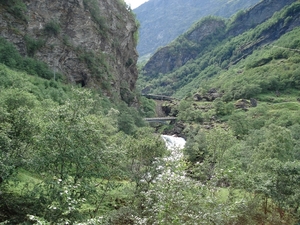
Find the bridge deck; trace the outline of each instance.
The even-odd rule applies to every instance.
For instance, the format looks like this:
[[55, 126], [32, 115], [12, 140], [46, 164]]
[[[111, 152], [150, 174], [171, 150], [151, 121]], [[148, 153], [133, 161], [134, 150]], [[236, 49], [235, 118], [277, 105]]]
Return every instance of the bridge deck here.
[[147, 94], [143, 94], [143, 96], [149, 99], [159, 100], [168, 101], [177, 100], [176, 98], [168, 96], [161, 95]]
[[161, 122], [168, 121], [172, 121], [178, 119], [175, 117], [156, 117], [154, 118], [144, 118], [145, 121], [150, 122]]

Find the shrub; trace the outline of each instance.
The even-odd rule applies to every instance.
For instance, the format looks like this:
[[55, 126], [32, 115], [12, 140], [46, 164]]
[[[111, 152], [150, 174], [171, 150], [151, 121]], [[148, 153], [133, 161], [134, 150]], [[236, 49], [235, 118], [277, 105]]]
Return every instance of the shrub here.
[[130, 58], [126, 61], [125, 65], [128, 69], [134, 62], [132, 58]]
[[35, 55], [36, 51], [43, 47], [45, 44], [45, 40], [38, 38], [40, 39], [35, 39], [27, 35], [25, 37], [26, 48], [27, 50], [27, 54], [32, 57], [33, 56]]
[[84, 0], [83, 3], [84, 3], [84, 7], [90, 12], [93, 19], [97, 24], [98, 25], [100, 34], [105, 35], [106, 35], [107, 29], [108, 29], [106, 23], [105, 18], [101, 16], [101, 14], [98, 4], [97, 6], [97, 1], [93, 0]]
[[3, 38], [0, 38], [0, 63], [2, 63], [12, 68], [16, 67], [20, 62], [22, 59], [22, 58], [19, 53], [16, 49], [13, 44], [10, 43]]
[[0, 0], [0, 4], [5, 5], [8, 7], [8, 11], [13, 15], [18, 18], [22, 20], [27, 21], [27, 19], [25, 15], [25, 12], [27, 9], [26, 5], [24, 4], [22, 0]]
[[45, 34], [49, 35], [50, 36], [52, 35], [57, 36], [60, 32], [61, 28], [59, 22], [55, 20], [53, 20], [49, 21], [49, 22], [45, 24], [44, 30]]
[[[0, 62], [13, 69], [24, 71], [31, 75], [35, 75], [46, 79], [50, 79], [53, 78], [53, 73], [45, 63], [34, 59], [29, 57], [22, 58], [21, 56], [14, 46], [14, 45], [2, 38], [0, 38]], [[40, 39], [37, 41], [27, 36], [26, 37], [28, 45], [27, 47], [32, 54], [42, 45], [43, 41]], [[58, 73], [56, 73], [56, 79], [60, 79], [62, 78], [62, 74]]]

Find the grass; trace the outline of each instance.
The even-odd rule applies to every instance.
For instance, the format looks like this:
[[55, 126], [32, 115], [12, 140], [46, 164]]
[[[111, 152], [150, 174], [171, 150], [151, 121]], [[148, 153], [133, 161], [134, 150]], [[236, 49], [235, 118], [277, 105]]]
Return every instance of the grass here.
[[277, 110], [284, 111], [282, 110], [286, 111], [284, 110], [296, 111], [300, 110], [300, 103], [298, 102], [283, 102], [281, 103], [273, 104], [270, 108], [273, 110]]
[[18, 195], [23, 195], [23, 193], [24, 191], [32, 189], [36, 185], [42, 181], [41, 179], [36, 176], [36, 174], [31, 173], [23, 169], [19, 169], [18, 173], [17, 173], [16, 177], [13, 177], [8, 183], [9, 188], [10, 192], [11, 192]]
[[237, 199], [241, 200], [245, 197], [244, 196], [248, 194], [244, 191], [239, 189], [221, 188], [220, 188], [217, 194], [218, 197], [220, 202], [223, 203], [227, 201], [232, 197], [234, 196], [234, 199], [237, 200]]
[[272, 92], [260, 94], [255, 98], [259, 101], [263, 102], [274, 103], [291, 102], [297, 102], [297, 100], [300, 96], [300, 92], [298, 90], [294, 89], [288, 89], [282, 92], [279, 92], [279, 96], [276, 96], [276, 94]]

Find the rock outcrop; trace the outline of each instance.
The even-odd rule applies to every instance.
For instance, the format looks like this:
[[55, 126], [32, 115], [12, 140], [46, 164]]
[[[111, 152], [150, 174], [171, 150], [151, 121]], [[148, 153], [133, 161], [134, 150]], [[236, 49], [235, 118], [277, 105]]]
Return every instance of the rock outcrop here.
[[229, 29], [228, 34], [229, 35], [235, 36], [240, 34], [251, 28], [252, 28], [261, 23], [265, 21], [272, 16], [275, 12], [280, 10], [284, 7], [291, 4], [297, 0], [265, 0], [260, 2], [248, 10], [243, 12], [243, 11], [237, 14], [237, 17], [236, 24], [232, 24], [231, 28]]
[[121, 98], [134, 90], [138, 74], [136, 66], [138, 55], [135, 49], [137, 42], [136, 37], [137, 27], [133, 13], [131, 11], [122, 0], [14, 0], [9, 2], [0, 1], [0, 28], [1, 36], [13, 43], [24, 57], [34, 57], [46, 63], [55, 71], [65, 75], [68, 82], [80, 84], [89, 87], [100, 88], [106, 95]]
[[201, 42], [214, 36], [219, 29], [225, 29], [225, 22], [222, 20], [212, 19], [208, 19], [201, 22], [191, 31], [186, 33], [185, 38], [185, 42], [189, 44], [186, 45], [184, 44], [180, 46], [174, 45], [170, 45], [162, 48], [155, 53], [148, 62], [143, 69], [146, 76], [156, 76], [160, 73], [165, 74], [174, 70], [175, 69], [180, 67], [187, 63], [190, 59], [194, 59], [199, 53], [199, 49], [195, 47], [192, 51], [190, 45], [201, 45]]
[[208, 91], [207, 92], [206, 94], [202, 95], [198, 93], [194, 94], [193, 98], [195, 102], [196, 101], [209, 101], [211, 102], [218, 98], [221, 98], [223, 93], [219, 93], [217, 89], [213, 88]]

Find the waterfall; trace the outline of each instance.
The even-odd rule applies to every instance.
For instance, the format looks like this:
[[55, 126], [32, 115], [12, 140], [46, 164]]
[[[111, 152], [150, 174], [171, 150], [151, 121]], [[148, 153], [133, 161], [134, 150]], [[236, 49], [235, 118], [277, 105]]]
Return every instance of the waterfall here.
[[170, 155], [171, 156], [167, 157], [167, 160], [175, 161], [180, 159], [183, 158], [183, 154], [182, 150], [184, 147], [186, 142], [185, 139], [181, 138], [182, 137], [178, 137], [167, 135], [161, 135], [166, 144], [167, 149], [170, 151]]

